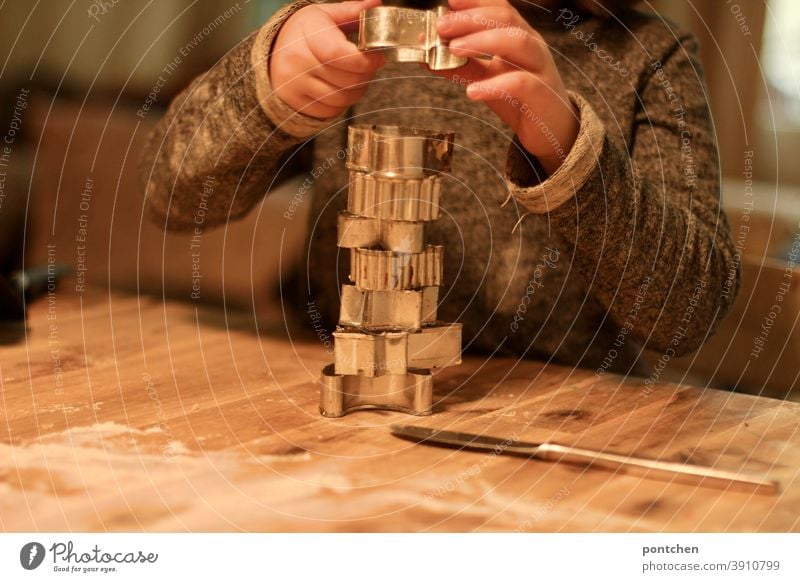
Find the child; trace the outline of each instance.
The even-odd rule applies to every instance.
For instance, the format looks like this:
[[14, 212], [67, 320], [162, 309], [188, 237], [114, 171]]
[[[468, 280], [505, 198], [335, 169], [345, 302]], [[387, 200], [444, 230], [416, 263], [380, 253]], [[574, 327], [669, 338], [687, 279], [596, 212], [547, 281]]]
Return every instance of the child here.
[[421, 66], [387, 63], [379, 54], [359, 52], [344, 34], [353, 30], [360, 12], [381, 0], [318, 4], [300, 0], [286, 6], [209, 71], [194, 81], [174, 102], [153, 134], [145, 160], [147, 204], [166, 229], [193, 229], [201, 194], [212, 176], [213, 192], [204, 198], [204, 227], [243, 217], [283, 176], [282, 165], [299, 144], [313, 139], [313, 160], [309, 175], [314, 186], [306, 283], [329, 326], [336, 322], [346, 260], [337, 261], [336, 214], [346, 206], [347, 171], [342, 160], [348, 123], [394, 124], [456, 131], [453, 176], [444, 182], [443, 217], [429, 226], [429, 241], [445, 245], [445, 284], [440, 295], [439, 318], [463, 323], [465, 349], [546, 359], [606, 371], [631, 372], [643, 347], [660, 351], [667, 359], [697, 349], [729, 309], [738, 288], [739, 273], [727, 222], [720, 208], [717, 154], [694, 39], [661, 19], [624, 6], [631, 2], [509, 2], [505, 0], [449, 0], [450, 13], [436, 24], [455, 54], [471, 57], [467, 66], [434, 74]]

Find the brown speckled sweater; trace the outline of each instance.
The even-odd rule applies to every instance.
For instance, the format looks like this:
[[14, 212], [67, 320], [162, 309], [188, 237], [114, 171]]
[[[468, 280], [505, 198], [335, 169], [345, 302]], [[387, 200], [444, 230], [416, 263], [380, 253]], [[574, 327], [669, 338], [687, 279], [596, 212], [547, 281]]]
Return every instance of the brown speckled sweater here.
[[[276, 30], [289, 15], [309, 2], [305, 0], [289, 4], [177, 97], [153, 133], [142, 167], [149, 209], [166, 229], [191, 230], [202, 197], [206, 206], [205, 227], [242, 217], [285, 176], [282, 163], [295, 146], [313, 140], [313, 167], [330, 166], [314, 183], [307, 267], [302, 279], [330, 326], [338, 319], [339, 287], [346, 280], [347, 254], [336, 252], [336, 213], [346, 205], [347, 172], [337, 153], [346, 144], [346, 124], [370, 122], [456, 130], [453, 177], [445, 179], [444, 217], [429, 227], [429, 240], [445, 245], [445, 286], [441, 292], [440, 319], [464, 323], [464, 349], [539, 358], [611, 371], [630, 372], [643, 345], [672, 357], [696, 349], [730, 308], [740, 281], [726, 218], [720, 209], [717, 153], [694, 39], [656, 17], [630, 11], [608, 20], [584, 15], [575, 21], [566, 14], [530, 6], [518, 8], [549, 42], [564, 82], [580, 110], [580, 133], [564, 164], [553, 175], [540, 181], [537, 162], [523, 153], [510, 131], [485, 105], [467, 100], [463, 87], [428, 73], [416, 65], [386, 65], [357, 106], [335, 120], [321, 121], [295, 113], [271, 93], [266, 62]], [[304, 309], [307, 297], [297, 297], [298, 309]], [[202, 184], [213, 175], [212, 191]]]

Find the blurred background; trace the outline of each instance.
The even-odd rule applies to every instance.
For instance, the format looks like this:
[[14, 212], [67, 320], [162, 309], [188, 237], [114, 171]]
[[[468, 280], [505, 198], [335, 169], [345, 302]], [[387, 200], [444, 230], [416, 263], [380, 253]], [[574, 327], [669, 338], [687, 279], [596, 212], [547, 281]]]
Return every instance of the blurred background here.
[[[144, 137], [174, 95], [272, 14], [282, 3], [276, 0], [35, 0], [0, 3], [0, 262], [0, 272], [8, 274], [20, 268], [52, 262], [71, 264], [88, 285], [187, 298], [191, 291], [192, 265], [187, 237], [162, 233], [142, 216], [136, 162]], [[667, 0], [640, 5], [690, 29], [700, 40], [713, 117], [719, 140], [723, 177], [723, 199], [742, 258], [744, 284], [733, 312], [721, 329], [696, 355], [669, 362], [667, 379], [798, 400], [800, 345], [800, 273], [788, 257], [793, 238], [800, 233], [800, 93], [797, 64], [800, 59], [800, 4], [795, 0]], [[284, 225], [280, 212], [269, 212], [270, 206], [283, 209], [297, 187], [289, 182], [244, 221], [203, 235], [204, 300], [259, 311], [302, 251], [302, 219]], [[753, 342], [767, 319], [787, 264], [795, 273], [781, 316], [773, 321], [766, 350], [756, 358], [750, 357]], [[752, 210], [747, 224], [740, 219], [744, 209]], [[275, 240], [286, 226], [286, 237]]]

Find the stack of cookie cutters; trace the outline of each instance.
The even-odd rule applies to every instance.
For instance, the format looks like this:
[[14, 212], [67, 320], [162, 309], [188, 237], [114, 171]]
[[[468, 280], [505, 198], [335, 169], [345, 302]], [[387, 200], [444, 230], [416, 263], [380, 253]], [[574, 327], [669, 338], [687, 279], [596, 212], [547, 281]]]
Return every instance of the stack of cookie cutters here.
[[461, 324], [437, 321], [437, 306], [443, 270], [443, 247], [426, 243], [425, 232], [426, 223], [439, 218], [443, 173], [450, 171], [454, 133], [395, 126], [354, 125], [349, 127], [347, 165], [349, 173], [348, 205], [338, 218], [338, 247], [350, 250], [350, 283], [342, 286], [339, 324], [334, 334], [334, 363], [323, 368], [320, 411], [325, 416], [334, 418], [359, 409], [387, 409], [422, 415], [431, 413], [433, 380], [430, 370], [461, 363]]

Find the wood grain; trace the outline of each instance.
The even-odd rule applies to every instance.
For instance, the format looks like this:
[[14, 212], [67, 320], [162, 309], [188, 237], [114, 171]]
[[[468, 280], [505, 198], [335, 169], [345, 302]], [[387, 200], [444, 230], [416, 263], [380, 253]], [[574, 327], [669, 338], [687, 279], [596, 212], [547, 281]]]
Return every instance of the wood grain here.
[[[3, 346], [0, 367], [0, 530], [141, 531], [797, 531], [800, 520], [800, 404], [667, 383], [646, 391], [643, 381], [527, 361], [467, 357], [463, 365], [437, 373], [435, 415], [422, 419], [389, 412], [361, 412], [336, 420], [318, 415], [318, 373], [333, 358], [307, 328], [286, 325], [280, 310], [257, 317], [196, 305], [91, 291], [81, 295], [59, 291], [50, 302], [46, 297], [31, 306], [27, 330], [18, 341]], [[418, 445], [389, 436], [388, 424], [409, 421], [428, 426], [572, 444], [766, 474], [782, 481], [782, 494], [769, 496], [660, 482], [586, 468]]]

